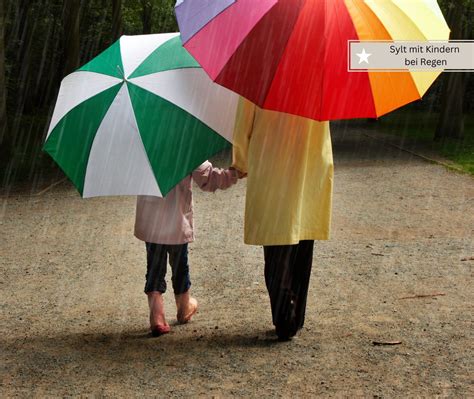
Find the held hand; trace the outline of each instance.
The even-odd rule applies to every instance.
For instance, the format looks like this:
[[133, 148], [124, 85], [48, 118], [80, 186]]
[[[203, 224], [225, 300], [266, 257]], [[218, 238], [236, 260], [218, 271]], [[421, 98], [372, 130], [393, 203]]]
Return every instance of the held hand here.
[[247, 177], [247, 173], [245, 173], [239, 170], [234, 167], [230, 167], [229, 170], [235, 170], [237, 173], [238, 179], [242, 179]]

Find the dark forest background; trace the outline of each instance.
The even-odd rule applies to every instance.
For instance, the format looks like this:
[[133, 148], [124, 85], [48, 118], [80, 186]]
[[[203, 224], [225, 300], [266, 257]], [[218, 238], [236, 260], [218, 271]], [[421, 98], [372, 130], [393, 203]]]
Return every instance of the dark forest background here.
[[[0, 188], [18, 180], [34, 178], [39, 169], [54, 168], [52, 161], [40, 151], [62, 78], [95, 56], [124, 34], [140, 34], [178, 31], [174, 15], [175, 0], [0, 0]], [[421, 124], [419, 114], [428, 115], [418, 130], [441, 142], [455, 142], [458, 149], [465, 152], [474, 149], [469, 115], [473, 114], [474, 83], [471, 73], [447, 73], [433, 85], [425, 99], [404, 108], [403, 113], [390, 116], [383, 128], [403, 125], [405, 134], [410, 124], [405, 119], [412, 118]], [[444, 0], [439, 2], [451, 27], [453, 39], [473, 39], [473, 0]], [[400, 114], [404, 119], [401, 123]]]

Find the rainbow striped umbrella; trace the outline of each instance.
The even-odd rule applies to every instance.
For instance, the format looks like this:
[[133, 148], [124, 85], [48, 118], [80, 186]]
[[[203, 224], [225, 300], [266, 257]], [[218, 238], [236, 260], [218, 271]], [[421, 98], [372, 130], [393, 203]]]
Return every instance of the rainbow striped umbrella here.
[[302, 116], [317, 120], [378, 117], [422, 97], [441, 72], [348, 72], [347, 48], [349, 40], [375, 40], [402, 41], [449, 40], [449, 29], [435, 0], [188, 0], [180, 0], [175, 8], [184, 45], [214, 81], [242, 95], [263, 108]]
[[238, 95], [214, 83], [182, 46], [178, 33], [123, 37], [87, 64], [63, 80], [44, 147], [74, 184], [83, 197], [115, 195], [145, 195], [164, 196], [180, 181], [195, 168], [214, 154], [230, 145], [238, 102]]

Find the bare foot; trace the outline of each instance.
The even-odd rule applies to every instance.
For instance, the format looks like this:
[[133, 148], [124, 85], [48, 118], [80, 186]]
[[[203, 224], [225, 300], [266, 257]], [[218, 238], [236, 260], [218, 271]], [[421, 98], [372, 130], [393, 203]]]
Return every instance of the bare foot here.
[[179, 324], [184, 324], [190, 321], [193, 315], [197, 312], [198, 308], [198, 303], [196, 299], [190, 296], [189, 290], [185, 293], [180, 295], [175, 295], [176, 302], [177, 308], [177, 320]]
[[147, 294], [148, 298], [148, 302], [150, 311], [150, 328], [153, 336], [157, 336], [165, 334], [170, 331], [170, 326], [166, 321], [164, 309], [163, 295], [159, 292], [151, 292]]

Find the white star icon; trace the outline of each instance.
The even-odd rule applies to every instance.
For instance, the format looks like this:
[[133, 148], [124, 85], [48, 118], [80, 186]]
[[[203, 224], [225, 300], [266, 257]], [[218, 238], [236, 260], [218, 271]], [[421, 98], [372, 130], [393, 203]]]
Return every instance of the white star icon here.
[[362, 51], [363, 52], [356, 54], [360, 59], [359, 60], [359, 64], [363, 63], [361, 62], [367, 62], [365, 63], [369, 64], [369, 60], [367, 59], [373, 54], [366, 53], [366, 51], [364, 47]]

